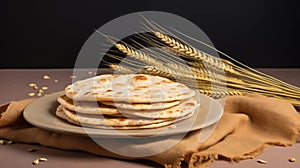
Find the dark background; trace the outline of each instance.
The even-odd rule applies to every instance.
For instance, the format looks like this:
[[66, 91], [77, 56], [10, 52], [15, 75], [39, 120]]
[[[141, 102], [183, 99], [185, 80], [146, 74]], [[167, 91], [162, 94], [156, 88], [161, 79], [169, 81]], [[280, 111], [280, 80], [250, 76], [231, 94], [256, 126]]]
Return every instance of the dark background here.
[[98, 0], [92, 1], [50, 0], [52, 1], [38, 0], [28, 0], [24, 1], [2, 0], [0, 3], [0, 34], [1, 42], [0, 49], [1, 55], [0, 68], [70, 68], [74, 65], [78, 52], [85, 41], [93, 32], [96, 29], [107, 22], [122, 15], [134, 12], [148, 10], [154, 10], [168, 12], [176, 14], [188, 19], [198, 25], [208, 36], [217, 48], [232, 56], [236, 59], [244, 63], [253, 67], [289, 67], [300, 68], [298, 47], [300, 14], [299, 6], [296, 0], [287, 1], [271, 0], [266, 1], [260, 0], [240, 1], [242, 0], [196, 0], [192, 1], [174, 0], [170, 1], [158, 0], [142, 0], [136, 1], [124, 0], [120, 1], [112, 0], [102, 1]]

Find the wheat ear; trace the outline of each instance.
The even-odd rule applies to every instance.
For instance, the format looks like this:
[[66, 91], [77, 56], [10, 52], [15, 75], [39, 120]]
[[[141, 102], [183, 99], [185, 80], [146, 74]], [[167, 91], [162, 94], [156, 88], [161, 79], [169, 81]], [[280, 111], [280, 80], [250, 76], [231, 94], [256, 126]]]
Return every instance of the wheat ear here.
[[124, 73], [133, 73], [133, 71], [129, 68], [128, 67], [115, 64], [108, 64], [108, 65], [112, 70]]
[[132, 47], [128, 45], [124, 44], [117, 43], [116, 45], [115, 43], [115, 48], [116, 46], [119, 50], [127, 55], [132, 57], [136, 59], [145, 63], [150, 64], [156, 65], [161, 64], [160, 62], [152, 58], [143, 52], [136, 50]]
[[175, 50], [184, 54], [185, 55], [189, 56], [189, 58], [194, 59], [198, 61], [201, 61], [218, 69], [225, 70], [223, 71], [231, 73], [235, 74], [237, 73], [233, 68], [232, 66], [227, 63], [229, 62], [224, 62], [220, 59], [201, 51], [193, 47], [187, 45], [178, 40], [167, 35], [163, 34], [159, 32], [154, 32], [154, 35], [158, 38], [163, 42]]

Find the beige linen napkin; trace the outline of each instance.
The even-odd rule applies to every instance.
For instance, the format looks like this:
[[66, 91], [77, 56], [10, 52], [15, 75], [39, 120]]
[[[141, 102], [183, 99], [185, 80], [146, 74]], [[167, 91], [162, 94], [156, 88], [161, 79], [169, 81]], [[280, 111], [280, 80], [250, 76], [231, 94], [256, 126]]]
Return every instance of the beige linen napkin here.
[[[125, 159], [145, 159], [154, 161], [167, 167], [173, 167], [178, 168], [184, 165], [197, 168], [206, 167], [215, 160], [224, 160], [237, 162], [244, 159], [252, 158], [260, 154], [265, 147], [272, 145], [288, 146], [294, 144], [299, 136], [300, 128], [300, 116], [290, 103], [285, 101], [272, 98], [268, 98], [257, 94], [249, 94], [246, 96], [232, 96], [226, 98], [225, 111], [220, 121], [211, 136], [204, 143], [199, 143], [199, 136], [202, 131], [195, 131], [188, 134], [178, 143], [174, 146], [166, 151], [152, 156], [140, 158], [132, 158], [119, 155], [105, 150], [88, 137], [82, 137], [52, 132], [35, 127], [27, 123], [22, 116], [23, 109], [33, 100], [31, 99], [13, 102], [0, 107], [0, 138], [10, 139], [18, 142], [33, 143], [38, 143], [42, 145], [68, 150], [80, 150], [103, 156], [115, 157]], [[177, 136], [171, 136], [165, 139], [155, 139], [144, 144], [129, 144], [123, 146], [124, 150], [140, 148], [141, 147], [151, 150], [158, 148], [165, 144], [171, 143], [177, 140]], [[113, 144], [118, 145], [117, 139], [102, 139]]]

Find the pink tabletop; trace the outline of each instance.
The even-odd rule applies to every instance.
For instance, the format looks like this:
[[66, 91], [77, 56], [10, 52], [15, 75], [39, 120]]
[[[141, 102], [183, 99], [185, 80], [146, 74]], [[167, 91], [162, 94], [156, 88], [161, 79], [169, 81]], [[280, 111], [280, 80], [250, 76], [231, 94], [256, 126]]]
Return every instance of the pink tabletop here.
[[[14, 168], [18, 167], [27, 168], [31, 168], [36, 166], [31, 164], [33, 160], [40, 157], [44, 157], [48, 159], [48, 162], [40, 163], [37, 167], [46, 168], [51, 168], [55, 167], [60, 168], [80, 168], [85, 167], [98, 168], [103, 167], [116, 168], [120, 167], [125, 168], [134, 168], [161, 167], [161, 166], [149, 161], [127, 161], [108, 158], [93, 155], [79, 151], [68, 151], [50, 148], [32, 144], [23, 144], [18, 143], [10, 145], [0, 145], [0, 168]], [[71, 69], [16, 69], [2, 69], [0, 72], [1, 85], [0, 90], [0, 104], [3, 104], [13, 100], [18, 100], [26, 98], [29, 98], [28, 93], [37, 91], [27, 85], [30, 83], [36, 83], [40, 88], [46, 85], [49, 89], [45, 91], [45, 94], [63, 90], [67, 84], [71, 83], [72, 79], [69, 77], [73, 74]], [[258, 167], [271, 168], [293, 168], [300, 167], [300, 143], [298, 143], [291, 147], [268, 147], [263, 153], [263, 154], [254, 159], [242, 161], [238, 164], [234, 163], [234, 164], [223, 161], [218, 161], [209, 166], [212, 168], [254, 168]], [[300, 86], [300, 69], [260, 69], [260, 70], [297, 86]], [[87, 76], [93, 76], [89, 72], [89, 70], [82, 70], [81, 72]], [[257, 163], [257, 159], [262, 159], [268, 162], [267, 164], [263, 164]], [[30, 148], [34, 148], [38, 150], [32, 154], [26, 151]], [[292, 156], [298, 160], [292, 163], [287, 160]], [[50, 79], [43, 79], [44, 74], [50, 76]]]

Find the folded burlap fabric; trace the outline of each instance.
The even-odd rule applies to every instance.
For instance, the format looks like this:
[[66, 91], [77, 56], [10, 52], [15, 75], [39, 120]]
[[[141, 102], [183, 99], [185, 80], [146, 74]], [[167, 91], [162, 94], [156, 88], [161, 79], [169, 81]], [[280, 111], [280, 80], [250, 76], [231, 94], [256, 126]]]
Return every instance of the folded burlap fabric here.
[[[189, 133], [178, 143], [167, 151], [152, 156], [140, 158], [132, 158], [115, 154], [104, 149], [88, 137], [82, 137], [52, 132], [35, 127], [27, 123], [22, 116], [22, 111], [33, 99], [24, 100], [10, 103], [0, 107], [0, 138], [4, 138], [13, 140], [17, 142], [34, 143], [66, 150], [80, 150], [99, 155], [127, 159], [146, 159], [154, 161], [167, 167], [174, 167], [178, 168], [187, 165], [190, 167], [206, 167], [212, 162], [219, 159], [237, 162], [244, 159], [252, 158], [260, 154], [265, 147], [272, 145], [288, 146], [294, 144], [299, 136], [300, 128], [300, 116], [290, 103], [272, 98], [268, 98], [257, 94], [249, 94], [246, 96], [234, 96], [226, 98], [225, 109], [224, 113], [216, 128], [210, 137], [203, 143], [198, 142], [201, 131], [196, 131]], [[139, 148], [142, 146], [148, 150], [154, 150], [165, 144], [171, 143], [177, 140], [175, 136], [171, 136], [164, 139], [159, 139], [148, 142], [144, 144], [129, 144], [123, 146], [124, 150], [129, 150]], [[105, 142], [118, 144], [117, 139], [104, 139]]]

